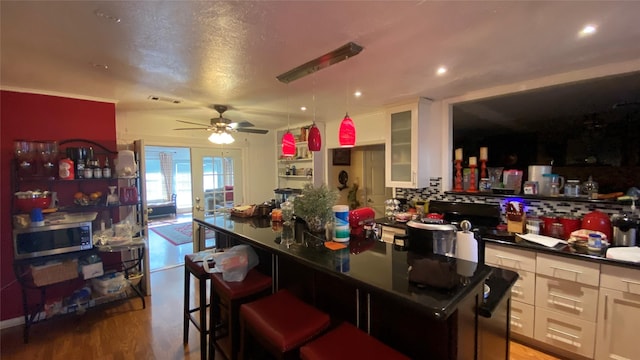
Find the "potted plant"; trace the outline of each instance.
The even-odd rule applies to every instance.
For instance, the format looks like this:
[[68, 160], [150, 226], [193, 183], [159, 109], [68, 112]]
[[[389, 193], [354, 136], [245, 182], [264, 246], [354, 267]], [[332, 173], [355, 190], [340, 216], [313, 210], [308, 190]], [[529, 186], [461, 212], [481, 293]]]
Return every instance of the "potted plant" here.
[[304, 219], [311, 232], [319, 233], [324, 231], [326, 223], [332, 219], [333, 215], [332, 207], [334, 206], [339, 196], [338, 191], [329, 189], [325, 184], [315, 188], [312, 184], [306, 184], [302, 190], [301, 194], [294, 198], [294, 212], [296, 216]]

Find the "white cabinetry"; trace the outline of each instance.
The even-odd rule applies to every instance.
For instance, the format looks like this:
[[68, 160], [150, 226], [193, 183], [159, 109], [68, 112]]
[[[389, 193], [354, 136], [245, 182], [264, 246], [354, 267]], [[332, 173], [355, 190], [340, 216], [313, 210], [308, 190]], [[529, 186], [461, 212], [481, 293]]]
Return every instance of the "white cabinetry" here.
[[640, 348], [638, 344], [638, 330], [640, 322], [640, 270], [618, 267], [607, 265], [602, 265], [600, 280], [601, 284], [597, 324], [597, 330], [595, 359], [640, 359]]
[[[306, 183], [311, 183], [316, 187], [321, 185], [324, 180], [324, 151], [313, 152], [308, 150], [308, 143], [305, 141], [296, 141], [296, 156], [289, 158], [282, 157], [281, 142], [276, 149], [277, 159], [277, 180], [278, 188], [283, 188], [302, 189]], [[277, 131], [277, 138], [280, 142], [285, 131]]]
[[488, 243], [485, 246], [485, 262], [489, 265], [514, 271], [519, 274], [519, 278], [513, 286], [511, 292], [512, 299], [511, 308], [511, 330], [516, 333], [532, 338], [534, 335], [534, 317], [536, 256], [535, 252], [509, 248]]
[[386, 167], [385, 182], [387, 187], [420, 188], [429, 186], [429, 178], [439, 176], [442, 154], [441, 148], [442, 140], [442, 126], [439, 118], [431, 115], [431, 100], [421, 98], [416, 102], [400, 106], [389, 108], [387, 119], [387, 136], [385, 156], [386, 160]]

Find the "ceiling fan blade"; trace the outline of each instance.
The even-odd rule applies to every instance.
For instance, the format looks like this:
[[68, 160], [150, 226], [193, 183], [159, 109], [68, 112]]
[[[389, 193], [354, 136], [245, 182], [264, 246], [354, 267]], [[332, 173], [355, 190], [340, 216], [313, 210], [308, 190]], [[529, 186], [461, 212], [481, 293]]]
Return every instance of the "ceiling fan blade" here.
[[199, 127], [197, 128], [176, 128], [172, 130], [209, 130], [209, 128], [207, 127]]
[[181, 120], [176, 120], [176, 121], [188, 124], [196, 125], [205, 127], [205, 128], [209, 125], [207, 124], [199, 123], [187, 121]]
[[235, 122], [230, 124], [231, 127], [235, 128], [239, 128], [254, 127], [254, 126], [255, 125], [248, 121], [243, 121], [239, 122]]
[[268, 130], [264, 129], [260, 129], [242, 128], [236, 128], [235, 131], [240, 132], [248, 133], [263, 134], [267, 134], [268, 132]]

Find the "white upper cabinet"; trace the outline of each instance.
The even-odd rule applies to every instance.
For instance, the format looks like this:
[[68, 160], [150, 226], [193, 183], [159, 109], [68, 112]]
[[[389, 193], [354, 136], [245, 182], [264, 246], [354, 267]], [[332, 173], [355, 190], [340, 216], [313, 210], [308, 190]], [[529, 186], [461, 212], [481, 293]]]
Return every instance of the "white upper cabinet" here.
[[429, 177], [439, 177], [440, 167], [442, 159], [441, 141], [442, 135], [442, 126], [440, 120], [437, 116], [433, 116], [432, 101], [428, 99], [422, 98], [415, 102], [389, 108], [387, 117], [386, 160], [386, 168], [385, 181], [387, 187], [414, 188], [420, 188], [429, 187]]

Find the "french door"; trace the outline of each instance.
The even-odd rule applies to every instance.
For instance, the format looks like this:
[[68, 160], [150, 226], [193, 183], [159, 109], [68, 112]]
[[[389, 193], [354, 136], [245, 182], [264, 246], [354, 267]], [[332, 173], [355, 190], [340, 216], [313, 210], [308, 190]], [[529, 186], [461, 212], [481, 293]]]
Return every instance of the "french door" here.
[[[243, 185], [242, 151], [238, 149], [229, 149], [222, 147], [214, 148], [191, 148], [192, 213], [194, 219], [205, 220], [227, 212], [235, 204], [240, 204], [244, 202]], [[213, 247], [216, 240], [207, 238], [205, 247]], [[194, 227], [194, 251], [197, 250], [197, 232]]]

